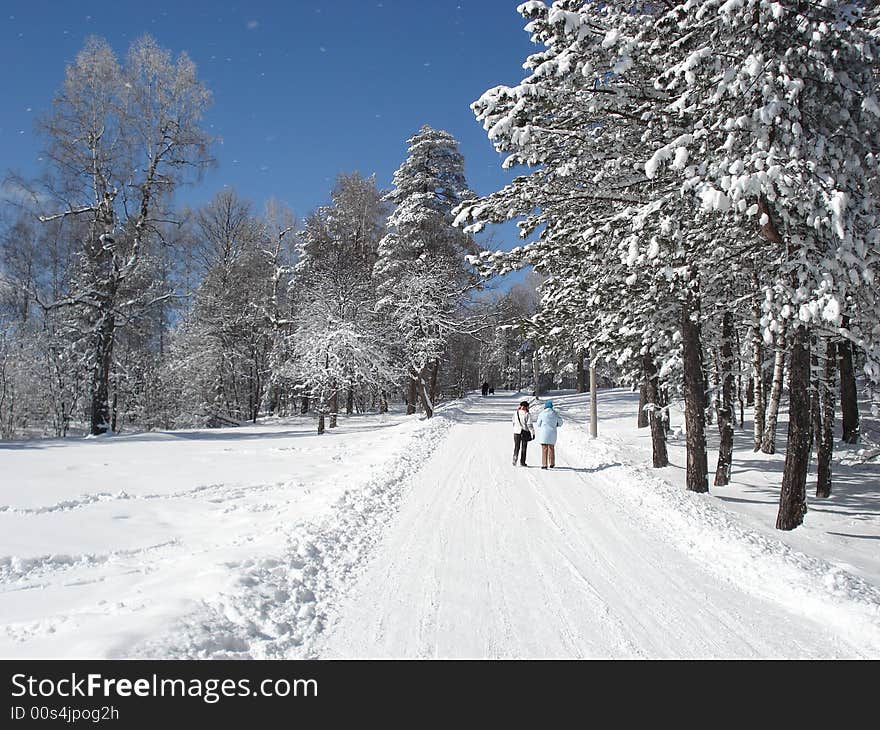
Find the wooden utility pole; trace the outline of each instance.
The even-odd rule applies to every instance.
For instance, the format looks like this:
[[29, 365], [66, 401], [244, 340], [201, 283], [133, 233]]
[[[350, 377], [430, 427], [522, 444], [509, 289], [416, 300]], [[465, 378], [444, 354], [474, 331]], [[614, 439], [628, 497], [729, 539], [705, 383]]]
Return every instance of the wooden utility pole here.
[[597, 389], [596, 376], [595, 359], [591, 357], [590, 362], [590, 409], [591, 413], [590, 434], [592, 438], [597, 438]]

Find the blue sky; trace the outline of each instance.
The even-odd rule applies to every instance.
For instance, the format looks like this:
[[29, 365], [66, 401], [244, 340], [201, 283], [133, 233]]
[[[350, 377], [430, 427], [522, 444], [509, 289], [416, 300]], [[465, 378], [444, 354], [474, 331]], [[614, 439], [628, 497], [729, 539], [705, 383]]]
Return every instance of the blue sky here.
[[[92, 3], [4, 0], [0, 5], [0, 171], [14, 170], [30, 177], [38, 171], [40, 142], [33, 133], [35, 115], [47, 110], [68, 64], [90, 34], [105, 37], [121, 57], [133, 39], [148, 32], [173, 53], [186, 51], [198, 65], [200, 75], [215, 96], [205, 124], [220, 140], [214, 150], [218, 165], [197, 188], [183, 191], [179, 197], [191, 204], [202, 203], [227, 184], [260, 207], [272, 196], [288, 204], [300, 218], [326, 200], [338, 172], [357, 170], [366, 175], [376, 172], [379, 186], [390, 187], [392, 174], [406, 155], [406, 140], [424, 123], [450, 131], [460, 142], [470, 186], [481, 195], [498, 188], [510, 178], [469, 106], [486, 88], [519, 82], [526, 54], [535, 51], [513, 0], [341, 0], [337, 2], [233, 2], [197, 0]], [[505, 248], [515, 243], [512, 225], [497, 230], [497, 242]]]

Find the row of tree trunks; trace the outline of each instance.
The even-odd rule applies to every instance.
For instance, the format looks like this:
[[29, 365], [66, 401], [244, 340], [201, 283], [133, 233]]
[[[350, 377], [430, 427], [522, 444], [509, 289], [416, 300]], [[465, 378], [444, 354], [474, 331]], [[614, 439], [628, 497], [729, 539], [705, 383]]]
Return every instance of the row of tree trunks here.
[[[681, 318], [682, 351], [683, 365], [687, 463], [686, 472], [686, 483], [688, 491], [701, 492], [708, 492], [707, 458], [705, 434], [705, 403], [706, 399], [699, 313], [699, 293], [693, 289], [686, 294], [682, 305]], [[695, 289], [696, 285], [696, 276], [692, 271], [689, 284]]]
[[718, 424], [720, 435], [720, 443], [718, 459], [714, 482], [714, 486], [724, 486], [729, 485], [733, 450], [733, 421], [734, 413], [733, 408], [734, 368], [733, 346], [734, 330], [733, 315], [729, 310], [723, 313], [722, 323], [719, 376], [721, 389], [720, 404], [718, 411]]
[[646, 348], [643, 357], [643, 367], [645, 374], [646, 397], [645, 412], [649, 414], [652, 442], [653, 467], [658, 468], [666, 467], [668, 463], [663, 412], [660, 401], [659, 383], [656, 365], [650, 349]]

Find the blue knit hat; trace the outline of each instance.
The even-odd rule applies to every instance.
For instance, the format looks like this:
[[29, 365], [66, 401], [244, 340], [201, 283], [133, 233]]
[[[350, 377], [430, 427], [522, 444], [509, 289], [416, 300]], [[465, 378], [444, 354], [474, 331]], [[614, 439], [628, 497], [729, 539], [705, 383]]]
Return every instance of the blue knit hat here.
[[545, 408], [552, 408], [553, 406], [552, 400], [547, 400], [544, 405], [545, 405]]

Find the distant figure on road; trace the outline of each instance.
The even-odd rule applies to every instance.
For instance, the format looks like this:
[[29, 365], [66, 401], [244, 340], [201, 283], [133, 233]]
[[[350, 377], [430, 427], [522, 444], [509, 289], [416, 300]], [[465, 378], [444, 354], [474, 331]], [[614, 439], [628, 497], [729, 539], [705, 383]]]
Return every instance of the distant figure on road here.
[[526, 468], [526, 457], [528, 441], [534, 438], [534, 429], [529, 411], [529, 405], [528, 401], [522, 401], [513, 415], [512, 421], [514, 440], [513, 465], [517, 465], [517, 457], [520, 456], [520, 465]]
[[557, 437], [557, 429], [562, 425], [563, 420], [559, 414], [554, 410], [552, 400], [547, 400], [544, 405], [544, 408], [538, 416], [535, 424], [538, 429], [538, 438], [542, 451], [542, 469], [555, 468], [555, 445]]
[[494, 395], [495, 391], [494, 386], [490, 385], [489, 386], [488, 391], [489, 395]]
[[488, 382], [483, 382], [481, 389], [482, 395], [483, 397], [487, 396], [489, 390], [489, 386]]

